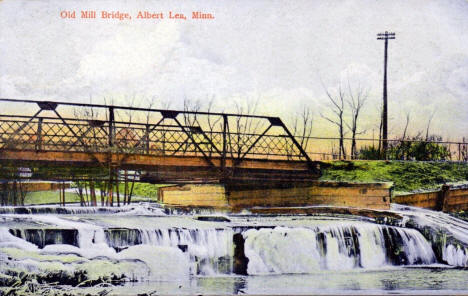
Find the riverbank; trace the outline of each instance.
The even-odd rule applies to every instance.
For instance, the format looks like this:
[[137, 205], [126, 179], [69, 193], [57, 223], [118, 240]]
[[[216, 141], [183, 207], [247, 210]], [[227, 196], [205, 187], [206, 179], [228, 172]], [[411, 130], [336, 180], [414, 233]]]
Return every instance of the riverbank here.
[[[132, 200], [136, 202], [145, 201], [157, 201], [158, 188], [162, 186], [160, 185], [151, 184], [145, 183], [140, 183], [136, 182], [133, 189]], [[59, 191], [39, 191], [35, 192], [27, 192], [24, 203], [26, 205], [34, 205], [51, 204], [55, 204], [59, 202]], [[76, 188], [71, 188], [66, 190], [66, 203], [79, 203], [80, 199]], [[120, 184], [120, 192], [123, 192], [124, 188], [124, 184]], [[99, 195], [99, 190], [96, 190], [98, 197]], [[117, 195], [115, 192], [114, 194], [115, 198]]]
[[361, 161], [343, 161], [321, 162], [322, 174], [320, 180], [333, 181], [358, 182], [393, 182], [395, 193], [398, 194], [423, 190], [439, 189], [441, 185], [447, 183], [468, 181], [468, 163], [440, 162], [400, 161]]
[[[432, 162], [423, 162], [411, 161], [407, 162], [397, 161], [331, 161], [321, 163], [322, 171], [322, 176], [319, 180], [328, 181], [361, 182], [393, 182], [394, 186], [394, 193], [398, 195], [411, 192], [440, 189], [441, 184], [457, 182], [468, 182], [468, 164], [464, 163]], [[134, 186], [132, 201], [157, 201], [158, 188], [162, 185], [143, 183], [136, 182]], [[43, 191], [41, 192], [31, 192], [27, 194], [25, 201], [27, 205], [57, 203], [59, 199], [59, 193], [52, 191]], [[68, 190], [66, 196], [66, 202], [80, 202], [79, 196], [72, 190]], [[123, 184], [121, 184], [121, 192], [123, 192]]]

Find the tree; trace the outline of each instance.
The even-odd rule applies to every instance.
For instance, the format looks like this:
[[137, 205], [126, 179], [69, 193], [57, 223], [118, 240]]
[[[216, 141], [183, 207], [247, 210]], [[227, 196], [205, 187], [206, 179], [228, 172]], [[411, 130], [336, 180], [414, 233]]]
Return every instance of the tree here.
[[[184, 147], [184, 152], [190, 152], [190, 148], [192, 145], [192, 140], [189, 138], [195, 139], [191, 127], [194, 127], [198, 125], [198, 113], [183, 113], [184, 127], [188, 135], [184, 142], [185, 143]], [[202, 107], [200, 100], [193, 101], [185, 97], [183, 104], [183, 110], [186, 112], [199, 112]]]
[[237, 147], [237, 158], [240, 158], [242, 153], [246, 151], [251, 144], [252, 140], [258, 137], [257, 133], [263, 126], [263, 122], [257, 119], [242, 115], [250, 115], [255, 114], [258, 106], [258, 99], [256, 100], [247, 102], [247, 105], [243, 105], [237, 102], [235, 104], [236, 112], [239, 116], [235, 117], [235, 135], [236, 139], [234, 142]]
[[[157, 137], [156, 143], [150, 144], [151, 141], [150, 136], [150, 126], [151, 116], [154, 116], [154, 112], [150, 111], [147, 111], [146, 118], [146, 126], [147, 130], [145, 150], [148, 153], [159, 153], [165, 156], [166, 152], [166, 141], [167, 129], [162, 129], [156, 133], [161, 136]], [[169, 110], [173, 101], [167, 100], [160, 100], [156, 103], [159, 109]], [[152, 109], [156, 104], [154, 96], [148, 103], [147, 109]]]
[[406, 139], [407, 131], [408, 126], [410, 121], [410, 112], [409, 110], [406, 114], [406, 121], [404, 130], [402, 136], [402, 140], [405, 140]]
[[359, 85], [355, 92], [352, 91], [350, 84], [348, 79], [349, 100], [348, 98], [347, 103], [350, 108], [351, 112], [351, 124], [346, 123], [346, 124], [352, 135], [351, 156], [352, 158], [356, 158], [358, 153], [356, 146], [356, 135], [365, 133], [365, 130], [361, 131], [358, 131], [358, 119], [362, 108], [367, 99], [368, 95], [368, 91], [359, 84]]
[[[310, 107], [305, 107], [304, 105], [303, 111], [298, 116], [294, 116], [293, 126], [292, 131], [293, 129], [293, 135], [300, 139], [299, 142], [302, 147], [306, 150], [309, 143], [312, 132], [313, 122], [313, 116]], [[288, 155], [293, 153], [295, 145], [292, 142], [287, 146], [288, 150]]]
[[346, 153], [344, 145], [344, 137], [345, 133], [344, 128], [344, 122], [345, 100], [345, 94], [340, 83], [337, 94], [334, 97], [326, 88], [325, 91], [330, 103], [330, 108], [335, 118], [329, 117], [321, 113], [321, 117], [332, 123], [337, 126], [339, 134], [339, 158], [343, 158], [346, 159]]
[[433, 111], [429, 117], [426, 129], [426, 135], [425, 137], [426, 141], [429, 141], [429, 133], [430, 125], [435, 113], [435, 111]]
[[[214, 144], [215, 135], [214, 133], [216, 125], [221, 124], [220, 130], [222, 130], [222, 123], [221, 121], [222, 117], [220, 116], [213, 116], [214, 118], [210, 115], [207, 116], [207, 120], [208, 130], [210, 139]], [[212, 97], [208, 104], [207, 108], [207, 112], [211, 114], [212, 110], [214, 102], [214, 98]], [[214, 148], [211, 144], [210, 147], [209, 154], [210, 158], [211, 156], [214, 151], [213, 152]]]

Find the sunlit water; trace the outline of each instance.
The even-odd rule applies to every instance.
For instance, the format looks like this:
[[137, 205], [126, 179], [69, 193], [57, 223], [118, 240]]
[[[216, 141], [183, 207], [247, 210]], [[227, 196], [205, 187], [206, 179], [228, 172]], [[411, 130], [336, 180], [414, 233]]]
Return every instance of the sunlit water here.
[[[181, 294], [322, 294], [355, 293], [359, 294], [404, 293], [419, 294], [468, 293], [467, 252], [461, 244], [447, 243], [443, 249], [443, 263], [438, 260], [431, 243], [417, 229], [377, 224], [371, 219], [346, 216], [275, 216], [231, 215], [217, 221], [199, 221], [200, 214], [167, 214], [157, 206], [145, 204], [137, 206], [95, 209], [75, 207], [61, 208], [50, 207], [2, 208], [0, 215], [0, 272], [10, 274], [13, 269], [41, 275], [63, 271], [69, 274], [85, 271], [88, 279], [95, 280], [112, 274], [125, 276], [126, 280], [115, 287], [104, 284], [92, 287], [59, 286], [60, 290], [72, 293], [109, 293], [117, 295], [134, 295], [140, 293]], [[445, 214], [395, 205], [392, 210], [405, 216], [403, 223], [409, 220], [444, 231], [462, 243], [468, 242], [468, 223], [452, 218]], [[246, 259], [244, 270], [238, 263]]]

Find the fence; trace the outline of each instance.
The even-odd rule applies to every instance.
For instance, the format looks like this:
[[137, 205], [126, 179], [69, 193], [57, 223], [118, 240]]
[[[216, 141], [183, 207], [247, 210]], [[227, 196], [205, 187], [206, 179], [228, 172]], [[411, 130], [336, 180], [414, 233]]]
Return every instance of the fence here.
[[468, 162], [468, 143], [463, 138], [463, 142], [447, 141], [439, 141], [388, 139], [388, 146], [387, 155], [385, 156], [380, 153], [381, 142], [379, 145], [379, 139], [365, 138], [359, 138], [355, 139], [356, 153], [351, 154], [351, 150], [353, 139], [348, 137], [343, 139], [345, 153], [340, 153], [340, 139], [335, 137], [306, 137], [296, 136], [298, 142], [302, 145], [311, 159], [319, 161], [324, 160], [356, 159], [369, 160], [383, 159], [394, 160], [419, 160], [428, 161], [432, 160], [441, 161], [445, 161]]
[[43, 151], [71, 151], [102, 152], [113, 151], [136, 154], [171, 155], [185, 156], [194, 155], [201, 155], [208, 159], [213, 157], [230, 158], [240, 161], [245, 158], [282, 159], [306, 161], [315, 160], [358, 159], [436, 160], [468, 162], [468, 142], [432, 141], [402, 139], [388, 140], [387, 155], [380, 153], [381, 142], [374, 138], [343, 138], [344, 152], [340, 151], [339, 138], [329, 137], [309, 137], [293, 136], [280, 118], [242, 114], [165, 110], [103, 105], [4, 99], [0, 99], [3, 109], [0, 113], [0, 149]]

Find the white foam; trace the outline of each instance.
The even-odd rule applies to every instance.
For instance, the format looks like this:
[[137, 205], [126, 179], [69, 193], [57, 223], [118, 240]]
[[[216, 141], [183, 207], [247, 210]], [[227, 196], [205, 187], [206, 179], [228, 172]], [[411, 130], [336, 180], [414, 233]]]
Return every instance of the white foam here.
[[[277, 227], [273, 229], [250, 229], [243, 234], [245, 239], [245, 253], [249, 260], [247, 274], [275, 274], [298, 273], [310, 273], [320, 270], [350, 270], [361, 267], [368, 269], [381, 268], [390, 264], [386, 257], [386, 250], [382, 228], [394, 228], [403, 241], [403, 247], [409, 264], [420, 262], [424, 264], [431, 264], [436, 262], [435, 256], [430, 245], [420, 233], [415, 230], [358, 222], [348, 222], [348, 225], [320, 225], [313, 228], [293, 228]], [[323, 247], [316, 241], [319, 234], [323, 236]]]
[[150, 269], [150, 278], [156, 280], [161, 280], [187, 278], [189, 275], [189, 258], [183, 252], [176, 248], [156, 246], [146, 245], [135, 245], [117, 254], [118, 259], [131, 259], [143, 261]]

